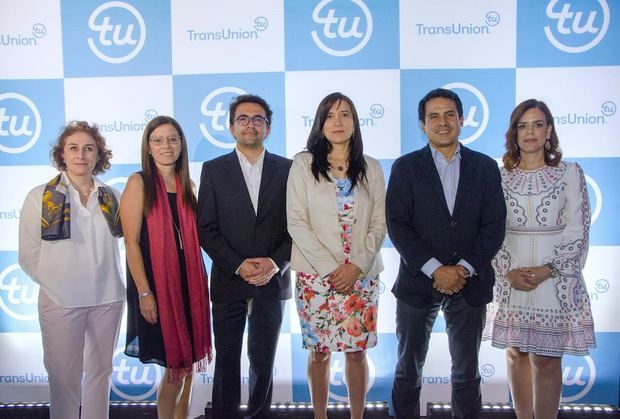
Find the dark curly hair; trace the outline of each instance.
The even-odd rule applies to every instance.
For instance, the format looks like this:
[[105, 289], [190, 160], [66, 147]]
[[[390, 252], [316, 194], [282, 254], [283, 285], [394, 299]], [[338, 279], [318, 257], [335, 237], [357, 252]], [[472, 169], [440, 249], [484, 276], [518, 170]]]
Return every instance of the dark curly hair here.
[[349, 142], [348, 169], [346, 175], [351, 181], [351, 188], [355, 187], [359, 183], [366, 181], [366, 162], [363, 155], [363, 145], [358, 114], [354, 105], [351, 99], [345, 95], [339, 92], [335, 92], [328, 95], [322, 100], [318, 106], [311, 131], [307, 141], [306, 148], [312, 155], [311, 171], [316, 180], [319, 182], [321, 177], [328, 181], [331, 181], [328, 173], [330, 166], [327, 158], [332, 149], [332, 144], [323, 137], [323, 128], [330, 110], [333, 105], [338, 102], [343, 101], [347, 102], [351, 107], [354, 126], [354, 131]]
[[502, 158], [505, 169], [510, 171], [517, 167], [520, 161], [520, 152], [517, 141], [517, 125], [524, 113], [531, 109], [536, 108], [542, 111], [545, 115], [546, 119], [546, 123], [552, 127], [551, 133], [549, 137], [549, 148], [545, 147], [544, 155], [545, 163], [550, 166], [555, 167], [560, 163], [562, 155], [562, 151], [559, 146], [559, 140], [555, 128], [553, 117], [547, 105], [543, 102], [536, 99], [528, 99], [516, 106], [511, 115], [510, 120], [509, 127], [505, 135], [505, 147], [506, 151]]
[[111, 166], [110, 161], [112, 157], [112, 152], [106, 146], [106, 141], [100, 132], [98, 125], [94, 123], [89, 124], [87, 121], [70, 121], [61, 131], [58, 137], [53, 144], [50, 153], [50, 158], [53, 164], [58, 170], [65, 171], [67, 167], [62, 155], [64, 150], [65, 142], [68, 137], [79, 132], [83, 132], [92, 137], [96, 144], [98, 152], [97, 162], [92, 172], [94, 176], [105, 172]]

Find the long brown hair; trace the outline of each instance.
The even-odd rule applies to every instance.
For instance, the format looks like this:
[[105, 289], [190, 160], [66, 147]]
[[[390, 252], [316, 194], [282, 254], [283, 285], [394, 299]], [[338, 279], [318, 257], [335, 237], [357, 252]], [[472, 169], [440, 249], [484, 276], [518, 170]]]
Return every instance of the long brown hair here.
[[158, 172], [152, 157], [149, 153], [149, 140], [150, 136], [155, 129], [161, 125], [170, 124], [177, 130], [181, 139], [181, 151], [175, 165], [175, 172], [181, 182], [183, 198], [184, 204], [196, 211], [196, 199], [192, 187], [189, 171], [187, 142], [180, 124], [173, 118], [169, 116], [157, 116], [148, 123], [143, 133], [142, 139], [141, 156], [144, 186], [144, 215], [148, 215], [155, 202], [156, 196], [156, 176]]
[[545, 103], [536, 99], [528, 99], [516, 106], [511, 115], [510, 120], [509, 127], [505, 135], [505, 147], [506, 151], [503, 157], [504, 168], [508, 170], [513, 170], [520, 163], [520, 152], [517, 141], [517, 125], [524, 113], [533, 108], [541, 110], [545, 115], [547, 124], [552, 127], [551, 133], [548, 140], [549, 148], [545, 145], [544, 155], [545, 163], [550, 166], [556, 167], [561, 160], [562, 152], [559, 146], [559, 140], [555, 128], [553, 117], [549, 109]]
[[331, 181], [328, 173], [329, 169], [328, 154], [332, 151], [332, 146], [324, 136], [323, 131], [324, 126], [331, 108], [335, 103], [344, 101], [348, 103], [351, 108], [354, 125], [354, 130], [349, 142], [348, 169], [346, 174], [351, 182], [351, 188], [354, 188], [358, 183], [363, 184], [367, 181], [366, 172], [366, 162], [363, 155], [363, 144], [358, 114], [352, 100], [347, 96], [339, 92], [335, 92], [324, 97], [318, 106], [311, 131], [306, 144], [307, 151], [311, 153], [313, 157], [311, 165], [311, 171], [315, 179], [319, 182], [322, 178], [327, 181]]

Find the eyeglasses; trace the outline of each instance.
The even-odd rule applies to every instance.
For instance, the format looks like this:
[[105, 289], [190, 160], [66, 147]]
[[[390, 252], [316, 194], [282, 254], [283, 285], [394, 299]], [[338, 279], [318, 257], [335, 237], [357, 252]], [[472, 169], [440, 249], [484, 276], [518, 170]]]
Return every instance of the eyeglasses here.
[[180, 136], [175, 135], [171, 135], [166, 137], [161, 136], [153, 137], [149, 138], [149, 142], [153, 145], [157, 147], [163, 146], [167, 139], [168, 144], [175, 146], [179, 144], [180, 144], [181, 140]]
[[250, 121], [252, 122], [254, 126], [262, 126], [267, 122], [267, 118], [264, 117], [260, 115], [251, 116], [245, 115], [241, 115], [239, 116], [232, 121], [234, 122], [238, 122], [240, 126], [244, 126], [248, 125]]

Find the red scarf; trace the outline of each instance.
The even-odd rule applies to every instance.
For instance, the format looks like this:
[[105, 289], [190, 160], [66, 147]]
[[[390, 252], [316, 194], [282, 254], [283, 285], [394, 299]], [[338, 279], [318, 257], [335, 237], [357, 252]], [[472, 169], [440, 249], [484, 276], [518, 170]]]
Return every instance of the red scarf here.
[[166, 357], [166, 367], [170, 369], [173, 380], [179, 377], [179, 371], [192, 372], [193, 359], [198, 359], [197, 371], [205, 371], [207, 363], [212, 359], [211, 345], [210, 312], [207, 278], [198, 241], [195, 212], [183, 202], [183, 191], [179, 176], [176, 177], [177, 203], [181, 236], [185, 258], [188, 284], [190, 308], [192, 324], [193, 350], [186, 319], [180, 281], [179, 262], [172, 220], [173, 219], [167, 196], [165, 185], [161, 176], [156, 174], [156, 199], [146, 220], [149, 237], [149, 246], [157, 299], [159, 320], [161, 325]]

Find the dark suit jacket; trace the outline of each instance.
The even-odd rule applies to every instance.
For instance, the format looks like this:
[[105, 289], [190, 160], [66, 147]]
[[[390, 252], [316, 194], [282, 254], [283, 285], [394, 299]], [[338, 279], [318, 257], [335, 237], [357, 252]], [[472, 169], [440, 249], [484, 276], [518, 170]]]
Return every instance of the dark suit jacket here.
[[461, 291], [469, 305], [480, 306], [491, 301], [495, 279], [491, 261], [503, 242], [505, 231], [506, 208], [501, 185], [501, 176], [496, 162], [488, 156], [461, 146], [460, 176], [453, 214], [449, 212], [439, 176], [428, 145], [422, 149], [403, 156], [396, 160], [392, 167], [386, 198], [386, 215], [389, 234], [394, 245], [401, 257], [398, 276], [392, 291], [397, 298], [414, 307], [425, 307], [431, 303], [433, 290], [432, 285], [433, 281], [420, 270], [429, 259], [436, 257], [443, 265], [454, 265], [461, 259], [465, 259], [476, 270], [476, 275], [468, 279], [466, 285]]
[[[257, 215], [254, 211], [238, 158], [235, 151], [226, 155], [203, 163], [199, 194], [197, 224], [200, 243], [213, 262], [210, 281], [210, 293], [212, 302], [232, 302], [258, 296], [282, 300], [291, 297], [290, 271], [289, 267], [292, 241], [287, 231], [286, 204], [286, 187], [288, 174], [292, 161], [265, 151], [259, 195]], [[280, 270], [265, 287], [256, 287], [247, 283], [239, 276], [234, 273], [245, 259], [252, 257], [270, 257], [278, 266]]]

